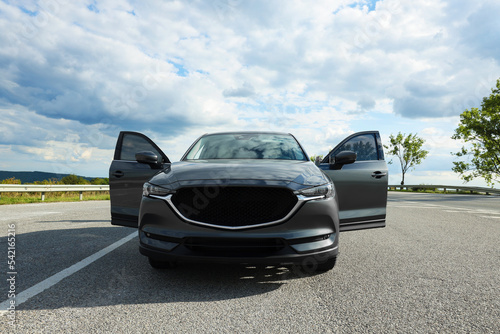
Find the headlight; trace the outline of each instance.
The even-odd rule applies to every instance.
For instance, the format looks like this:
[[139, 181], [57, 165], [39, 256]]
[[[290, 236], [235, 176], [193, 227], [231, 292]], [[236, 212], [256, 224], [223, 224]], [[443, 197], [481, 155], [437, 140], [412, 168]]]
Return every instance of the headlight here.
[[150, 195], [159, 196], [165, 196], [170, 193], [173, 192], [169, 189], [154, 185], [146, 182], [143, 186], [143, 196], [152, 196]]
[[334, 191], [332, 185], [333, 184], [325, 184], [323, 185], [305, 189], [299, 191], [300, 194], [307, 197], [317, 197], [328, 198], [333, 196]]

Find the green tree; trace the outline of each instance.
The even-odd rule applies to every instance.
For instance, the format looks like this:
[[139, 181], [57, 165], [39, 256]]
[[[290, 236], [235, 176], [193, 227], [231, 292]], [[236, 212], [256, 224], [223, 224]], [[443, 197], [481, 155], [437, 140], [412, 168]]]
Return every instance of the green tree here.
[[[415, 134], [410, 134], [407, 136], [400, 132], [395, 136], [390, 134], [390, 144], [383, 146], [389, 151], [386, 151], [387, 154], [397, 156], [400, 162], [401, 166], [402, 178], [401, 185], [404, 185], [405, 175], [409, 170], [420, 164], [427, 157], [428, 151], [421, 149], [426, 140], [419, 137]], [[392, 164], [392, 161], [388, 162]]]
[[477, 177], [484, 178], [488, 185], [493, 186], [494, 182], [498, 182], [500, 178], [500, 79], [497, 79], [496, 88], [492, 88], [492, 92], [489, 97], [484, 97], [480, 109], [476, 108], [472, 108], [463, 112], [460, 116], [460, 122], [452, 138], [465, 141], [469, 146], [463, 146], [460, 152], [452, 154], [460, 158], [466, 158], [466, 161], [461, 161], [453, 162], [454, 166], [452, 170], [460, 175], [466, 183]]
[[310, 155], [310, 159], [314, 164], [315, 162], [317, 157], [319, 157], [319, 160], [322, 161], [323, 159], [323, 155], [312, 155], [311, 157]]

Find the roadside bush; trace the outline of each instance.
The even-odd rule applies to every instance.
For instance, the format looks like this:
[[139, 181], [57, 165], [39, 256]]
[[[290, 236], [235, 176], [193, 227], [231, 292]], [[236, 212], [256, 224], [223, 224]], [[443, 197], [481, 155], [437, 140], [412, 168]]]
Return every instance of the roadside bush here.
[[66, 176], [61, 179], [60, 184], [75, 185], [86, 184], [90, 184], [90, 182], [82, 177], [80, 176], [76, 176], [75, 174], [71, 174]]
[[94, 178], [89, 182], [93, 185], [109, 185], [109, 179], [107, 178]]
[[1, 184], [21, 184], [21, 180], [17, 179], [13, 177], [7, 179], [5, 179], [1, 181]]
[[59, 183], [58, 179], [56, 178], [52, 178], [48, 180], [38, 181], [33, 182], [33, 184], [38, 185], [54, 185]]
[[411, 190], [415, 192], [426, 192], [424, 191], [435, 192], [436, 190], [436, 188], [419, 187], [412, 187]]

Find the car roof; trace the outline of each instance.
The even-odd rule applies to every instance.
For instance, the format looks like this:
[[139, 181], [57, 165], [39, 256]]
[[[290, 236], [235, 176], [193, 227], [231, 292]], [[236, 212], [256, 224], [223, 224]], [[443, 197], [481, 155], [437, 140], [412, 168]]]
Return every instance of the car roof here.
[[227, 132], [223, 132], [207, 133], [203, 134], [202, 137], [210, 135], [233, 134], [268, 134], [287, 135], [291, 135], [291, 133], [282, 132], [270, 131], [229, 131]]

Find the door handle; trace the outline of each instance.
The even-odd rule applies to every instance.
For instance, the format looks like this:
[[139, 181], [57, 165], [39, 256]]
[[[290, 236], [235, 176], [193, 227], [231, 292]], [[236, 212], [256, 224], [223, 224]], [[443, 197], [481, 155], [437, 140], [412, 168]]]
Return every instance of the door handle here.
[[388, 173], [381, 172], [379, 171], [375, 171], [377, 172], [373, 172], [371, 176], [377, 179], [381, 178], [388, 175], [386, 174]]
[[116, 171], [112, 173], [112, 175], [118, 178], [122, 177], [123, 175], [124, 177], [124, 173], [121, 171]]

